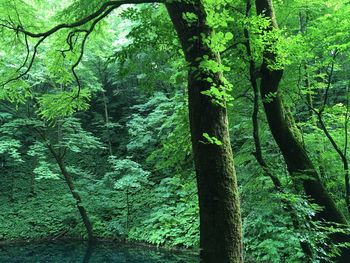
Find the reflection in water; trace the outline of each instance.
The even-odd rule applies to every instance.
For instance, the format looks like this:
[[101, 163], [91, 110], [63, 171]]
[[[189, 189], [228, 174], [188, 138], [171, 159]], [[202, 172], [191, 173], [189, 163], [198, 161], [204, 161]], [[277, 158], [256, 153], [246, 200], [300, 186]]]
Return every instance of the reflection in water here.
[[169, 252], [128, 245], [111, 243], [104, 243], [90, 244], [82, 242], [67, 242], [59, 241], [61, 242], [33, 244], [21, 244], [0, 246], [0, 262], [3, 263], [64, 263], [108, 263], [112, 262], [119, 263], [198, 263], [198, 257], [185, 253]]
[[96, 243], [93, 243], [89, 242], [86, 248], [86, 250], [82, 263], [89, 263], [90, 259], [92, 255], [95, 244]]

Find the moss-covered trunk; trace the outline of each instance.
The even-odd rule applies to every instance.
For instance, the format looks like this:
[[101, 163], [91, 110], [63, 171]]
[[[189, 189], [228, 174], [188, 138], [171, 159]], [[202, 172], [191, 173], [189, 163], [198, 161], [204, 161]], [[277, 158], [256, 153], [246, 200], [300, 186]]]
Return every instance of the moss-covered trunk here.
[[[278, 89], [283, 73], [283, 69], [272, 69], [268, 64], [276, 60], [276, 55], [266, 47], [263, 58], [263, 62], [261, 66], [261, 79], [260, 90], [268, 123], [274, 138], [279, 147], [286, 162], [289, 172], [293, 177], [295, 181], [299, 181], [303, 186], [305, 193], [317, 204], [323, 208], [317, 215], [316, 219], [325, 221], [331, 223], [337, 223], [346, 225], [347, 221], [342, 213], [336, 206], [334, 201], [326, 190], [319, 177], [318, 173], [306, 152], [291, 130], [288, 120], [285, 115], [284, 107]], [[271, 30], [278, 28], [271, 0], [256, 0], [257, 14], [265, 16], [271, 20], [271, 26], [266, 30]], [[350, 236], [341, 233], [332, 235], [333, 242], [337, 243], [346, 241], [350, 242]], [[350, 253], [349, 249], [342, 249], [342, 254], [337, 260], [337, 262], [347, 262], [350, 258]]]
[[[211, 30], [206, 24], [206, 14], [201, 2], [197, 0], [190, 3], [177, 3], [167, 4], [167, 8], [181, 42], [186, 59], [189, 64], [188, 81], [189, 107], [189, 114], [193, 149], [197, 180], [200, 212], [200, 235], [201, 263], [236, 263], [243, 262], [242, 235], [239, 198], [228, 129], [228, 122], [225, 108], [212, 104], [212, 98], [201, 93], [207, 90], [213, 85], [223, 85], [222, 74], [210, 72], [199, 67], [200, 62], [206, 57], [219, 63], [221, 58], [202, 42], [203, 38], [208, 38], [212, 34]], [[209, 144], [203, 136], [204, 133], [221, 141], [223, 145]], [[188, 23], [184, 18], [184, 13], [194, 13], [198, 20], [194, 23]]]
[[[253, 137], [255, 148], [254, 156], [264, 172], [264, 174], [270, 178], [273, 184], [276, 191], [285, 194], [282, 184], [280, 180], [273, 172], [266, 161], [263, 155], [261, 143], [260, 138], [259, 115], [259, 92], [257, 71], [257, 67], [253, 57], [251, 46], [250, 35], [249, 30], [245, 27], [244, 32], [245, 41], [244, 45], [246, 49], [247, 54], [249, 58], [249, 78], [253, 91], [253, 108], [252, 117], [253, 133]], [[285, 212], [290, 215], [293, 227], [296, 231], [300, 231], [301, 227], [301, 223], [298, 217], [297, 213], [293, 207], [292, 203], [288, 200], [283, 200], [284, 208]], [[301, 248], [304, 253], [306, 262], [312, 262], [313, 256], [313, 252], [311, 247], [307, 240], [300, 239], [299, 241]], [[252, 0], [246, 0], [246, 18], [250, 17], [252, 5]]]

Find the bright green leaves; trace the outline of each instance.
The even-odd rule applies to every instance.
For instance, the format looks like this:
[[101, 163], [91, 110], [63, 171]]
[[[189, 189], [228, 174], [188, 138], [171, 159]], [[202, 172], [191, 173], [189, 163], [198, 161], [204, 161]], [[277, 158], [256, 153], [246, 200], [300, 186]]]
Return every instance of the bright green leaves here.
[[226, 71], [228, 71], [231, 69], [218, 62], [217, 60], [211, 59], [210, 60], [208, 56], [206, 56], [202, 58], [197, 59], [200, 60], [199, 67], [199, 69], [203, 71], [203, 72], [212, 73], [222, 73]]
[[196, 14], [189, 12], [185, 12], [187, 13], [183, 13], [183, 18], [190, 24], [196, 23], [198, 20], [198, 16]]
[[[210, 88], [201, 92], [202, 94], [210, 97], [213, 103], [220, 106], [225, 108], [228, 102], [232, 101], [233, 99], [229, 92], [232, 90], [232, 86], [222, 75], [222, 73], [231, 70], [217, 60], [211, 59], [207, 56], [198, 59], [200, 62], [198, 67], [201, 72], [208, 77], [202, 80], [211, 84]], [[220, 80], [218, 85], [218, 79]]]
[[232, 96], [227, 92], [231, 90], [232, 89], [227, 89], [226, 86], [222, 86], [216, 87], [214, 84], [210, 89], [200, 92], [204, 95], [208, 96], [212, 99], [212, 103], [220, 106], [224, 108], [226, 108], [228, 102], [233, 100]]
[[[224, 77], [222, 73], [230, 71], [230, 68], [228, 67], [221, 61], [220, 54], [227, 49], [234, 37], [232, 33], [228, 29], [229, 23], [233, 21], [226, 6], [228, 3], [224, 0], [222, 1], [204, 1], [205, 14], [199, 18], [197, 18], [202, 20], [197, 22], [205, 24], [201, 33], [192, 37], [191, 41], [199, 43], [203, 46], [202, 50], [210, 50], [209, 53], [205, 53], [200, 57], [196, 58], [195, 62], [192, 63], [190, 70], [196, 74], [199, 81], [203, 83], [200, 88], [202, 94], [211, 98], [211, 102], [222, 107], [226, 107], [227, 102], [232, 100], [230, 93], [232, 86]], [[197, 19], [196, 15], [192, 14], [193, 20]], [[186, 14], [187, 17], [192, 15]]]
[[202, 40], [211, 48], [214, 53], [220, 53], [224, 51], [228, 47], [230, 42], [233, 38], [233, 34], [231, 33], [230, 26], [234, 20], [229, 8], [228, 9], [228, 5], [231, 4], [231, 1], [225, 0], [205, 0], [204, 3], [206, 14], [206, 24], [210, 27], [212, 31], [211, 35], [207, 36], [202, 36]]
[[212, 35], [208, 40], [208, 45], [214, 52], [218, 53], [222, 52], [226, 50], [230, 42], [233, 38], [233, 34], [230, 32], [219, 32], [217, 33]]
[[[71, 67], [75, 58], [76, 61], [77, 54], [73, 54], [70, 52], [66, 52], [65, 57], [57, 53], [57, 50], [53, 49], [48, 51], [43, 60], [43, 65], [45, 70], [46, 70], [49, 77], [54, 80], [54, 82], [57, 86], [61, 85], [65, 86], [74, 84], [74, 79], [71, 71]], [[62, 45], [64, 43], [59, 43]]]
[[112, 171], [105, 174], [105, 178], [113, 178], [114, 182], [114, 188], [120, 190], [126, 190], [134, 188], [140, 188], [142, 184], [148, 183], [148, 178], [150, 174], [149, 172], [142, 169], [141, 165], [129, 159], [125, 159], [121, 160], [116, 158], [115, 156], [111, 156], [108, 160], [112, 167]]
[[264, 52], [268, 52], [274, 55], [272, 60], [267, 61], [269, 69], [275, 70], [284, 69], [285, 66], [290, 64], [293, 62], [298, 62], [306, 56], [302, 41], [299, 35], [292, 36], [288, 34], [285, 29], [280, 29], [273, 27], [271, 19], [261, 15], [257, 16], [245, 17], [240, 21], [243, 27], [243, 30], [247, 30], [249, 33], [249, 38], [251, 53], [251, 59], [258, 65], [262, 59], [262, 55]]
[[231, 4], [232, 4], [230, 0], [205, 0], [204, 3], [207, 15], [207, 24], [212, 28], [216, 30], [218, 29], [227, 28], [229, 25], [229, 23], [235, 21], [231, 13], [230, 15], [230, 9], [227, 7]]
[[12, 103], [23, 103], [25, 102], [27, 98], [31, 96], [29, 83], [23, 80], [16, 80], [18, 81], [13, 81], [9, 82], [6, 86], [0, 87], [0, 99], [7, 100]]
[[59, 148], [65, 148], [74, 153], [80, 153], [87, 150], [103, 150], [104, 148], [100, 140], [91, 133], [83, 129], [80, 122], [78, 118], [69, 117], [71, 118], [65, 118], [57, 122], [58, 129], [60, 130], [61, 136], [60, 141], [55, 145]]
[[47, 94], [43, 95], [38, 99], [40, 107], [39, 114], [46, 119], [51, 120], [60, 117], [66, 117], [72, 115], [75, 111], [87, 110], [89, 107], [89, 101], [91, 97], [90, 91], [86, 89], [81, 89], [80, 92], [76, 89], [72, 91], [65, 91], [54, 94]]
[[32, 157], [35, 157], [37, 160], [37, 164], [34, 169], [33, 172], [35, 175], [35, 179], [38, 180], [47, 179], [56, 180], [61, 179], [59, 175], [56, 171], [56, 166], [48, 161], [48, 154], [47, 156], [48, 151], [47, 147], [44, 142], [36, 141], [35, 143], [30, 146], [28, 151], [27, 154]]
[[326, 1], [324, 4], [327, 8], [327, 12], [313, 21], [308, 26], [308, 32], [306, 40], [312, 44], [315, 49], [320, 52], [324, 52], [326, 54], [335, 50], [342, 52], [348, 52], [350, 48], [350, 37], [348, 33], [348, 29], [350, 25], [349, 21], [348, 16], [350, 9], [348, 3], [341, 3], [341, 1], [330, 2]]
[[[302, 42], [299, 36], [288, 36], [287, 33], [282, 30], [278, 29], [279, 30], [273, 29], [272, 31], [262, 37], [265, 47], [272, 53], [276, 54], [275, 59], [267, 62], [269, 63], [268, 67], [273, 70], [277, 70], [284, 69], [286, 65], [289, 65], [296, 60], [296, 56], [299, 48], [302, 48]], [[306, 56], [302, 52], [301, 56]]]
[[19, 148], [23, 145], [18, 140], [7, 137], [0, 137], [0, 156], [3, 155], [9, 156], [11, 158], [16, 162], [23, 162], [23, 161], [19, 152]]
[[219, 146], [223, 145], [222, 144], [222, 142], [214, 136], [211, 136], [207, 133], [203, 133], [204, 142], [203, 140], [202, 143], [207, 144], [211, 144]]

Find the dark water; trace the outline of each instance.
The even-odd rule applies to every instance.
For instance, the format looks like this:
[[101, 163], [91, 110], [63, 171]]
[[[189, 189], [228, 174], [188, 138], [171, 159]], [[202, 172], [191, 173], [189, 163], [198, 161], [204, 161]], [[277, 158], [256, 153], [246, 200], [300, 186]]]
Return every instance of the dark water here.
[[54, 243], [28, 244], [6, 245], [4, 246], [0, 245], [0, 263], [85, 263], [107, 263], [111, 262], [120, 263], [198, 263], [198, 258], [192, 255], [184, 253], [163, 251], [141, 247], [137, 247], [129, 245], [105, 243], [100, 243], [93, 246], [88, 246], [88, 244], [79, 242], [58, 242]]

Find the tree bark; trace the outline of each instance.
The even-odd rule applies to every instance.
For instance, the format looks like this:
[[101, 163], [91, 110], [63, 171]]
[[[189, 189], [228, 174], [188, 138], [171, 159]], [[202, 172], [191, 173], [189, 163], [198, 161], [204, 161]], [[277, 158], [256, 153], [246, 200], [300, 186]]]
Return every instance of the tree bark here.
[[129, 198], [130, 192], [129, 194], [129, 190], [127, 187], [126, 192], [126, 205], [127, 210], [126, 213], [127, 211], [126, 220], [126, 237], [128, 237], [129, 232], [130, 216], [130, 205]]
[[[208, 91], [214, 84], [218, 87], [223, 85], [223, 77], [221, 73], [209, 72], [198, 67], [204, 57], [219, 63], [221, 58], [216, 54], [204, 43], [202, 37], [211, 37], [212, 31], [206, 24], [206, 14], [201, 0], [181, 2], [175, 2], [166, 4], [169, 13], [178, 35], [187, 61], [189, 65], [188, 78], [189, 114], [192, 142], [197, 181], [200, 213], [200, 255], [202, 263], [239, 263], [243, 262], [242, 230], [239, 197], [229, 135], [226, 108], [213, 104], [210, 97], [202, 94], [203, 91]], [[204, 132], [221, 141], [222, 145], [205, 143]], [[184, 17], [184, 13], [191, 13], [197, 15], [197, 21], [193, 23], [188, 23]], [[213, 79], [212, 83], [209, 78]]]
[[[329, 223], [335, 223], [347, 225], [347, 221], [342, 213], [336, 206], [334, 201], [325, 188], [320, 179], [316, 169], [302, 146], [290, 129], [288, 122], [284, 113], [284, 109], [278, 89], [283, 73], [283, 69], [273, 69], [269, 67], [270, 63], [276, 61], [276, 54], [270, 51], [266, 48], [263, 55], [263, 62], [260, 69], [261, 77], [260, 90], [268, 123], [274, 138], [279, 147], [286, 162], [288, 170], [295, 182], [299, 181], [303, 186], [305, 193], [316, 203], [323, 209], [316, 214], [316, 219], [325, 221]], [[256, 0], [257, 15], [262, 15], [270, 19], [271, 24], [267, 31], [271, 31], [278, 28], [277, 22], [275, 17], [272, 0]], [[331, 238], [334, 243], [349, 242], [350, 238], [349, 235], [339, 233], [331, 235]], [[350, 250], [345, 248], [341, 252], [341, 256], [337, 257], [337, 262], [348, 262], [350, 255]]]
[[[278, 177], [272, 172], [269, 166], [265, 160], [263, 156], [260, 137], [259, 124], [258, 116], [259, 114], [259, 95], [258, 80], [256, 72], [257, 70], [256, 64], [252, 56], [251, 44], [249, 31], [245, 27], [244, 32], [245, 41], [244, 45], [246, 49], [249, 61], [249, 78], [253, 91], [253, 110], [252, 114], [253, 134], [255, 149], [254, 155], [257, 161], [261, 167], [265, 175], [269, 177], [273, 184], [276, 191], [280, 193], [285, 194], [282, 184]], [[299, 219], [297, 213], [294, 208], [292, 203], [287, 200], [283, 200], [284, 207], [283, 208], [286, 213], [290, 216], [292, 223], [293, 227], [296, 231], [300, 231], [302, 224]], [[300, 238], [299, 242], [302, 250], [305, 256], [306, 262], [312, 262], [313, 258], [313, 252], [311, 247], [308, 241], [302, 240]], [[251, 12], [251, 0], [247, 0], [246, 7], [246, 17], [249, 17]]]
[[[105, 91], [102, 91], [103, 100], [104, 106], [104, 115], [106, 128], [108, 144], [109, 155], [112, 156], [113, 154], [112, 144], [111, 140], [110, 129], [108, 125], [109, 123], [109, 117], [108, 104], [107, 99], [105, 93]], [[104, 85], [105, 87], [105, 84]]]
[[82, 205], [82, 201], [80, 196], [78, 192], [76, 192], [70, 173], [67, 171], [63, 160], [51, 145], [47, 145], [51, 153], [55, 159], [59, 167], [61, 172], [65, 179], [67, 185], [74, 199], [75, 199], [78, 210], [82, 219], [87, 232], [89, 241], [91, 242], [95, 240], [95, 237], [93, 233], [93, 229], [92, 225], [85, 208]]

